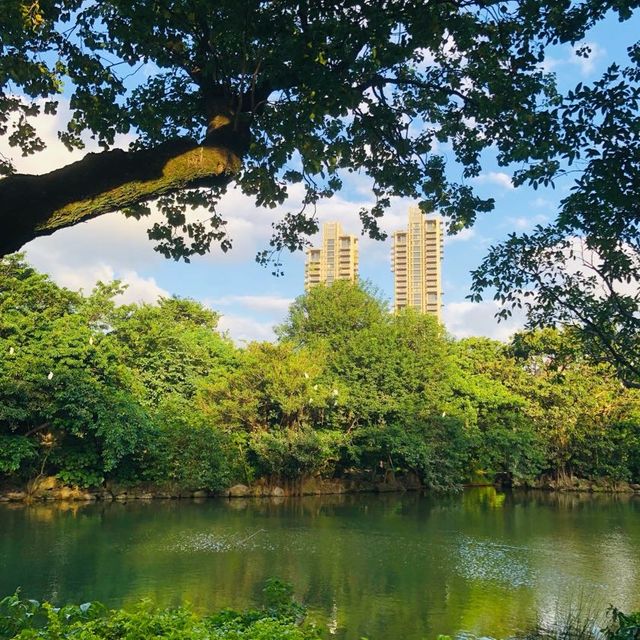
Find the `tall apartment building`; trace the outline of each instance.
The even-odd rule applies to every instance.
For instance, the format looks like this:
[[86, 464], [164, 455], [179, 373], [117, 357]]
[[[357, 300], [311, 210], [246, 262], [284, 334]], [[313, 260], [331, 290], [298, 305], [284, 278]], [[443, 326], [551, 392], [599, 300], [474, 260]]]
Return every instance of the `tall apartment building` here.
[[394, 307], [396, 311], [411, 306], [423, 313], [433, 314], [441, 321], [442, 304], [441, 265], [444, 241], [442, 220], [438, 217], [425, 217], [418, 207], [409, 207], [409, 222], [406, 230], [396, 231], [393, 235], [392, 258], [392, 270], [394, 274]]
[[322, 248], [309, 248], [306, 253], [305, 276], [305, 291], [320, 283], [329, 285], [336, 280], [348, 280], [354, 282], [358, 279], [358, 238], [353, 235], [348, 235], [343, 232], [341, 225], [337, 222], [323, 223], [322, 232]]

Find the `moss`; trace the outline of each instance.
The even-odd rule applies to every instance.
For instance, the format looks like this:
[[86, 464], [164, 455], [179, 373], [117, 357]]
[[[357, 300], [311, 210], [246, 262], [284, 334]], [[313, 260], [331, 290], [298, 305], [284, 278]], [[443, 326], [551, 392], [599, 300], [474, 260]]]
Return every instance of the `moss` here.
[[208, 179], [228, 176], [238, 172], [241, 166], [241, 160], [224, 148], [198, 146], [168, 159], [157, 176], [141, 180], [132, 180], [90, 197], [69, 203], [53, 211], [45, 221], [36, 226], [36, 232], [50, 232], [56, 229], [73, 225], [100, 215], [127, 207], [145, 200], [193, 186], [204, 184]]

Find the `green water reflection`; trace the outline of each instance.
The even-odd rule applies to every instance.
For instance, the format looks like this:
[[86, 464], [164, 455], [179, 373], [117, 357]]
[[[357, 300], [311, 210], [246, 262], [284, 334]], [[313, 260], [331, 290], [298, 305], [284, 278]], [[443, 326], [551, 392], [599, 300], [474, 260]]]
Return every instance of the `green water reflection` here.
[[330, 625], [335, 637], [353, 640], [361, 637], [417, 640], [460, 631], [503, 637], [539, 618], [552, 618], [559, 605], [584, 600], [603, 609], [611, 602], [623, 608], [640, 607], [640, 498], [627, 497], [536, 494], [500, 494], [489, 488], [446, 497], [422, 497], [415, 494], [376, 496], [330, 496], [314, 498], [189, 502], [158, 502], [125, 504], [0, 506], [0, 593], [10, 593], [19, 585], [27, 596], [62, 602], [99, 599], [113, 606], [126, 605], [148, 596], [165, 605], [188, 601], [201, 611], [227, 606], [242, 607], [259, 602], [261, 585], [266, 577], [279, 576], [293, 583], [298, 597], [311, 606], [313, 617]]

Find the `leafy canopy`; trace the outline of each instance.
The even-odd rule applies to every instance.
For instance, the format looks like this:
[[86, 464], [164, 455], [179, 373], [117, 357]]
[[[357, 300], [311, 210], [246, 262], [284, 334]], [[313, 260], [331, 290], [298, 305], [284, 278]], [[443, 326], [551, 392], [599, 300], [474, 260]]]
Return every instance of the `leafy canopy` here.
[[630, 386], [640, 386], [640, 207], [637, 193], [640, 185], [640, 45], [640, 41], [628, 48], [629, 64], [626, 68], [613, 63], [591, 87], [580, 83], [549, 110], [553, 124], [547, 133], [557, 154], [516, 173], [514, 183], [528, 182], [534, 186], [553, 184], [565, 176], [578, 175], [568, 195], [562, 199], [556, 220], [546, 225], [538, 225], [532, 233], [511, 234], [507, 240], [491, 248], [481, 265], [473, 273], [471, 300], [480, 300], [484, 291], [493, 290], [495, 299], [503, 305], [500, 316], [508, 317], [514, 309], [526, 308], [529, 326], [569, 326], [578, 328], [589, 353], [597, 359], [613, 363], [623, 381]]
[[623, 387], [609, 365], [594, 364], [575, 331], [544, 330], [519, 334], [509, 345], [482, 338], [452, 341], [433, 317], [411, 311], [391, 315], [373, 292], [345, 281], [313, 289], [292, 304], [278, 343], [252, 343], [240, 350], [216, 331], [217, 314], [189, 300], [165, 299], [157, 305], [116, 305], [119, 283], [101, 284], [88, 296], [60, 288], [14, 255], [0, 261], [0, 481], [24, 487], [33, 495], [51, 489], [52, 482], [113, 489], [144, 483], [173, 495], [192, 490], [220, 491], [238, 482], [302, 480], [310, 476], [349, 478], [356, 474], [378, 482], [409, 474], [428, 487], [450, 487], [472, 478], [529, 483], [544, 474], [633, 481], [640, 479], [640, 391]]
[[[304, 186], [303, 209], [275, 225], [273, 249], [300, 247], [303, 234], [317, 230], [312, 205], [341, 188], [344, 172], [361, 172], [371, 178], [377, 204], [359, 214], [371, 236], [381, 236], [376, 222], [394, 194], [418, 200], [425, 211], [437, 210], [450, 217], [454, 229], [472, 224], [478, 212], [491, 210], [494, 201], [477, 197], [465, 179], [479, 175], [481, 151], [494, 146], [500, 164], [537, 162], [547, 177], [559, 144], [557, 114], [550, 108], [559, 100], [552, 77], [541, 69], [546, 46], [581, 40], [587, 29], [612, 9], [623, 19], [630, 17], [632, 2], [582, 0], [526, 0], [517, 3], [477, 0], [424, 2], [418, 0], [266, 2], [261, 0], [181, 1], [109, 0], [103, 2], [6, 0], [1, 17], [0, 132], [26, 155], [44, 147], [33, 124], [40, 112], [55, 113], [63, 96], [71, 108], [59, 137], [70, 148], [82, 147], [87, 134], [107, 150], [121, 133], [132, 135], [132, 149], [149, 148], [180, 136], [223, 145], [242, 157], [242, 168], [234, 172], [232, 182], [262, 206], [272, 207], [283, 202], [296, 184]], [[163, 253], [175, 257], [204, 252], [214, 238], [229, 247], [216, 205], [227, 185], [162, 195], [159, 202], [167, 220], [149, 231]], [[439, 143], [451, 143], [454, 160], [462, 165], [462, 183], [447, 179], [445, 155], [436, 150]], [[208, 222], [186, 222], [185, 209], [204, 204], [213, 212]], [[141, 201], [130, 211], [137, 216], [149, 211]], [[539, 181], [541, 176], [528, 175], [520, 180]], [[4, 171], [11, 171], [11, 162], [3, 161]]]

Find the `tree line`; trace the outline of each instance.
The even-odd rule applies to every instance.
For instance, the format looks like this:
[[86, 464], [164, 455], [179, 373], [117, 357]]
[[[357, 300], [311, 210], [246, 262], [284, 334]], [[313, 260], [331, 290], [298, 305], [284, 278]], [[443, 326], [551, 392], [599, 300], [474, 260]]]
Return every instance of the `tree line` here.
[[20, 485], [39, 475], [54, 475], [64, 483], [92, 488], [106, 482], [139, 483], [216, 491], [239, 482], [249, 484], [258, 479], [293, 480], [315, 475], [333, 479], [359, 475], [381, 480], [411, 474], [428, 488], [445, 488], [480, 479], [527, 485], [544, 476], [640, 481], [640, 391], [622, 386], [612, 366], [591, 360], [576, 331], [552, 329], [520, 332], [507, 344], [484, 338], [453, 339], [435, 319], [409, 310], [393, 315], [380, 295], [367, 284], [338, 283], [313, 289], [293, 302], [274, 342], [254, 342], [241, 349], [217, 329], [219, 314], [190, 299], [164, 298], [156, 304], [117, 305], [121, 283], [99, 283], [89, 295], [64, 289], [28, 265], [19, 253], [0, 260], [0, 482]]

